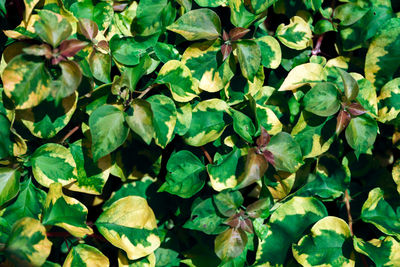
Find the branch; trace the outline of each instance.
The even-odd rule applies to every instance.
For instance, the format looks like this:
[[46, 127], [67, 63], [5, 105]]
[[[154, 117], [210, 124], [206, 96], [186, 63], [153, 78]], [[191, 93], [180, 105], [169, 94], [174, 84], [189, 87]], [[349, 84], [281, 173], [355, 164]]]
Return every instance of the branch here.
[[152, 84], [143, 91], [141, 93], [137, 98], [140, 99], [144, 97], [150, 90], [158, 86], [160, 84]]
[[79, 124], [78, 126], [76, 126], [69, 131], [60, 141], [59, 143], [63, 143], [72, 135], [80, 128]]
[[209, 163], [212, 164], [213, 164], [213, 161], [211, 157], [207, 151], [204, 147], [205, 146], [201, 146], [201, 148]]
[[354, 236], [353, 229], [353, 220], [351, 214], [350, 206], [350, 202], [351, 198], [348, 193], [348, 191], [346, 188], [345, 192], [343, 201], [344, 201], [346, 207], [348, 218], [348, 222], [350, 230], [351, 235]]
[[317, 42], [314, 48], [311, 53], [313, 55], [319, 55], [317, 54], [321, 53], [321, 48], [320, 50], [324, 36], [324, 34], [323, 34], [319, 36], [317, 40]]

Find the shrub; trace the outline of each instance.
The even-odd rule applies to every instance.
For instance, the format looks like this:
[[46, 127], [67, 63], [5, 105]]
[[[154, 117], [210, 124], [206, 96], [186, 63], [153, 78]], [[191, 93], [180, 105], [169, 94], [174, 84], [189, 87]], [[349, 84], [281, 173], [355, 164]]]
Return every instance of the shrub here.
[[132, 1], [2, 0], [0, 10], [3, 24], [0, 97], [0, 263], [10, 266], [226, 266], [400, 266], [400, 162], [399, 158], [400, 86], [400, 15], [398, 1], [272, 0], [148, 0]]

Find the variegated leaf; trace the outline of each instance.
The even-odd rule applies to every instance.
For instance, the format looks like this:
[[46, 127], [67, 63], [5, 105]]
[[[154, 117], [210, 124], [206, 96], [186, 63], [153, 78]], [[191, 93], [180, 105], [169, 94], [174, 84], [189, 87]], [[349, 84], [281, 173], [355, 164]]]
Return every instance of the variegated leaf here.
[[17, 266], [41, 266], [50, 254], [52, 243], [47, 239], [45, 227], [37, 220], [29, 217], [25, 217], [14, 224], [5, 247], [6, 257]]
[[37, 182], [43, 186], [48, 187], [55, 182], [60, 183], [64, 186], [76, 181], [77, 177], [77, 170], [76, 163], [70, 151], [66, 148], [58, 144], [48, 143], [38, 148], [32, 156], [31, 161], [33, 174]]
[[85, 267], [85, 266], [90, 267], [107, 267], [110, 265], [109, 260], [101, 251], [94, 247], [89, 245], [83, 244], [79, 244], [73, 247], [69, 252], [64, 262], [63, 267], [76, 267], [80, 266]]
[[119, 199], [110, 206], [106, 208], [97, 220], [96, 225], [100, 233], [111, 243], [115, 246], [124, 250], [130, 260], [135, 260], [150, 254], [160, 246], [160, 239], [158, 235], [156, 219], [152, 209], [148, 206], [147, 202], [144, 198], [137, 196], [129, 196]]
[[63, 228], [69, 232], [74, 236], [81, 238], [93, 234], [93, 230], [88, 226], [86, 225], [86, 221], [88, 210], [82, 203], [75, 199], [67, 196], [63, 194], [62, 189], [62, 185], [59, 183], [54, 183], [49, 186], [49, 189], [43, 211], [42, 223], [47, 226], [57, 226]]

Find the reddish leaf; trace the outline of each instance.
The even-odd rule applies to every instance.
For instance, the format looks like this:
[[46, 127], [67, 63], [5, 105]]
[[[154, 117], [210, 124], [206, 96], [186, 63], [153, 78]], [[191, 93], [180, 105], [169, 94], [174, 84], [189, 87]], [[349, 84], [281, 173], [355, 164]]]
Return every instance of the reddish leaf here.
[[23, 51], [27, 54], [38, 56], [44, 56], [48, 59], [50, 59], [52, 56], [52, 50], [50, 46], [46, 44], [43, 44], [39, 45], [34, 45], [27, 47], [23, 48]]
[[96, 23], [95, 22], [88, 19], [83, 18], [81, 19], [80, 19], [78, 24], [79, 28], [79, 32], [87, 38], [87, 39], [92, 40], [97, 36], [98, 32], [98, 27]]
[[57, 56], [53, 58], [52, 58], [51, 62], [53, 65], [57, 65], [58, 64], [62, 61], [66, 61], [67, 59], [67, 58], [61, 55], [59, 55]]
[[246, 218], [247, 219], [241, 219], [240, 222], [240, 229], [249, 233], [253, 233], [254, 231], [253, 232], [253, 227], [252, 223], [250, 219]]
[[98, 41], [97, 47], [106, 51], [110, 50], [109, 49], [109, 45], [107, 41], [103, 40], [99, 42]]
[[264, 127], [261, 126], [261, 134], [257, 140], [256, 143], [259, 148], [264, 147], [270, 142], [270, 138], [271, 138], [267, 131], [266, 131]]
[[223, 61], [227, 59], [225, 58], [228, 58], [232, 50], [232, 47], [230, 45], [224, 44], [221, 47], [221, 51], [223, 55]]
[[119, 2], [115, 2], [113, 5], [113, 10], [116, 12], [120, 12], [124, 10], [128, 5], [128, 3]]
[[366, 113], [366, 111], [362, 106], [361, 104], [357, 103], [352, 103], [346, 107], [346, 109], [351, 115], [355, 116], [359, 116], [365, 113]]
[[69, 39], [71, 40], [66, 40], [61, 43], [59, 47], [60, 53], [63, 57], [72, 57], [81, 50], [88, 45], [88, 42], [77, 40], [79, 39]]
[[275, 166], [275, 162], [273, 154], [269, 151], [268, 150], [264, 150], [263, 153], [263, 155], [267, 162], [268, 162], [272, 165]]
[[217, 256], [221, 259], [225, 261], [238, 257], [243, 251], [247, 243], [247, 236], [245, 232], [241, 229], [230, 228], [225, 231], [217, 236], [215, 240], [215, 252]]
[[351, 115], [349, 113], [342, 109], [339, 113], [337, 117], [336, 134], [339, 135], [341, 131], [342, 131], [346, 128], [349, 123], [351, 119]]
[[224, 30], [223, 31], [223, 39], [225, 42], [229, 40], [229, 36], [227, 32]]
[[239, 182], [238, 189], [243, 188], [261, 179], [265, 173], [268, 167], [268, 163], [265, 159], [263, 155], [261, 155], [258, 153], [256, 148], [251, 148], [248, 152], [244, 169], [244, 175], [241, 176]]
[[239, 27], [233, 28], [235, 29], [230, 30], [229, 34], [230, 40], [235, 41], [242, 38], [243, 37], [251, 30], [245, 28]]
[[230, 226], [231, 227], [236, 229], [240, 227], [240, 218], [239, 218], [238, 214], [236, 214], [232, 216], [227, 220], [226, 224]]

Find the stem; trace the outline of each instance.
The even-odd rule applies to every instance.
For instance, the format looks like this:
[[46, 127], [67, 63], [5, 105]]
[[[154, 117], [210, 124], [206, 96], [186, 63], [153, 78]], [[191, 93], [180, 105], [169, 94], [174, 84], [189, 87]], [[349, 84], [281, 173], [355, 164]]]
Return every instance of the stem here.
[[365, 255], [361, 254], [360, 253], [362, 261], [364, 266], [367, 267], [369, 266], [365, 257]]
[[351, 235], [354, 236], [353, 229], [353, 220], [351, 214], [350, 206], [350, 202], [351, 198], [348, 193], [348, 191], [346, 188], [344, 196], [344, 200], [347, 212], [348, 218], [348, 222], [350, 230]]
[[47, 232], [47, 237], [65, 237], [63, 238], [68, 237], [72, 235], [68, 232]]
[[321, 48], [320, 50], [324, 36], [324, 34], [323, 34], [319, 36], [317, 40], [317, 42], [314, 48], [311, 53], [313, 55], [319, 55], [317, 54], [321, 53]]
[[60, 141], [59, 143], [63, 143], [72, 135], [80, 128], [79, 124], [78, 126], [76, 126], [69, 131]]
[[141, 93], [137, 98], [140, 99], [144, 97], [150, 90], [158, 86], [160, 84], [152, 84], [143, 91]]
[[201, 148], [205, 156], [210, 164], [213, 164], [213, 161], [207, 150], [203, 147], [205, 146], [201, 146]]
[[[72, 236], [69, 232], [47, 232], [47, 237], [62, 237], [64, 238]], [[88, 235], [88, 237], [91, 237], [95, 239], [103, 241], [108, 241], [102, 236], [98, 235], [94, 233], [92, 235]]]

